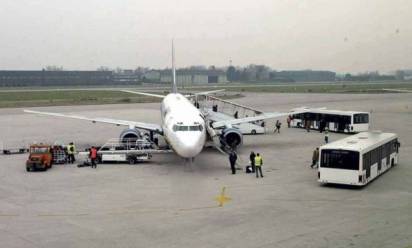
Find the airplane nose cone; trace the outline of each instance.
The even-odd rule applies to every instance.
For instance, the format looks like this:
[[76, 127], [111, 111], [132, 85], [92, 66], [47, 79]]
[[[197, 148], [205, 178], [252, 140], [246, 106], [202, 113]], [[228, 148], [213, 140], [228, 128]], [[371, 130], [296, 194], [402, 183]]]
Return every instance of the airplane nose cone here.
[[191, 158], [196, 156], [200, 153], [203, 148], [204, 144], [204, 137], [201, 135], [191, 135], [189, 136], [184, 136], [180, 137], [180, 142], [179, 146], [175, 149], [179, 156], [187, 158]]

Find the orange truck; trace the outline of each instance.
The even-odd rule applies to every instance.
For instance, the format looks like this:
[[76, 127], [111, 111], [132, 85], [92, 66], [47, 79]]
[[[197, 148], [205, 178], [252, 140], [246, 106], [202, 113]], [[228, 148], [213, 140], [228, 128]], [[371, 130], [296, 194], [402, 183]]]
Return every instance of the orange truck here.
[[34, 144], [36, 145], [31, 145], [29, 150], [30, 154], [26, 162], [26, 171], [42, 170], [44, 171], [52, 167], [53, 158], [52, 157], [52, 149], [50, 145], [40, 144]]

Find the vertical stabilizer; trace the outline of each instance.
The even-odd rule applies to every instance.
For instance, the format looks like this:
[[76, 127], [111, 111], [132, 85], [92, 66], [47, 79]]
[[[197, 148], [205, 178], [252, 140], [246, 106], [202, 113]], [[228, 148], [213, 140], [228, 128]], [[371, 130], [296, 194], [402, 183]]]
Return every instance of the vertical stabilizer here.
[[175, 58], [174, 43], [172, 39], [172, 93], [177, 93], [176, 76], [175, 62]]

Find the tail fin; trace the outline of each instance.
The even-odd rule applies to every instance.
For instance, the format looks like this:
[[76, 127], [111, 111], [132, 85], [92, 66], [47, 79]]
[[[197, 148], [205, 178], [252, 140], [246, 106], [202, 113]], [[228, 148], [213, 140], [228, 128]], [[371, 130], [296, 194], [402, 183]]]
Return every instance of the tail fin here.
[[175, 61], [175, 57], [174, 44], [172, 39], [172, 93], [177, 93], [176, 76]]

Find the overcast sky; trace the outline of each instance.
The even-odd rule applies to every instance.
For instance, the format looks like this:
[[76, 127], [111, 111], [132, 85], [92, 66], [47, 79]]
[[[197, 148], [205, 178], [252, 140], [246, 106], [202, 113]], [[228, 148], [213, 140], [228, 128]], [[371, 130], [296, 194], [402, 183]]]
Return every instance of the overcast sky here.
[[288, 69], [326, 69], [341, 72], [354, 72], [374, 70], [389, 71], [401, 68], [412, 68], [412, 1], [406, 0], [211, 0], [204, 1], [188, 0], [0, 0], [0, 69], [40, 69], [48, 65], [58, 65], [68, 69], [95, 69], [100, 66], [134, 68], [140, 65], [157, 68], [170, 66], [170, 54], [171, 38], [175, 40], [177, 65], [180, 67], [190, 65], [207, 65], [226, 66], [231, 59], [235, 65], [266, 64], [277, 70]]

